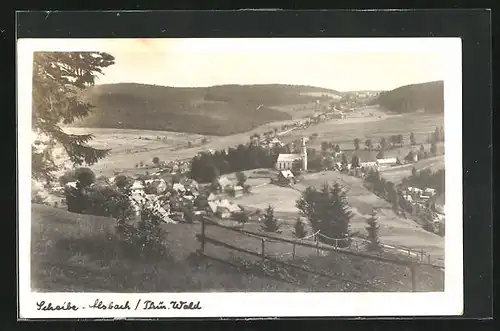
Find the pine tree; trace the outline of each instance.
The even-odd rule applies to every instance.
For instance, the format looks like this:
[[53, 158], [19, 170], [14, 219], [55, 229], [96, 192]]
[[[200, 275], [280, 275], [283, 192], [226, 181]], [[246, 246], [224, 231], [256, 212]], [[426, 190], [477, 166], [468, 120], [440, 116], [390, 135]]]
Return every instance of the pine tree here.
[[307, 231], [304, 224], [300, 218], [297, 218], [297, 219], [294, 225], [294, 233], [293, 233], [295, 237], [300, 239], [305, 237], [307, 235]]
[[32, 113], [32, 130], [39, 136], [32, 146], [32, 178], [36, 180], [44, 180], [47, 184], [54, 180], [54, 174], [59, 168], [54, 159], [53, 152], [56, 145], [62, 145], [70, 160], [75, 165], [91, 165], [108, 155], [109, 149], [97, 149], [89, 146], [88, 142], [94, 138], [91, 134], [68, 134], [61, 128], [61, 124], [67, 125], [72, 123], [76, 120], [88, 116], [94, 107], [81, 97], [81, 92], [86, 88], [93, 85], [98, 75], [102, 73], [102, 69], [114, 64], [114, 57], [106, 53], [94, 52], [34, 52], [33, 71]]
[[382, 152], [383, 151], [387, 148], [387, 142], [384, 136], [381, 140], [380, 144]]
[[277, 232], [279, 228], [279, 225], [277, 220], [274, 215], [274, 207], [270, 205], [269, 205], [264, 216], [262, 227], [262, 229], [266, 232]]
[[[301, 198], [296, 203], [296, 205], [302, 215], [308, 219], [314, 231], [319, 231], [324, 235], [331, 238], [345, 238], [349, 233], [349, 227], [350, 221], [353, 215], [347, 202], [347, 196], [346, 191], [337, 183], [332, 186], [326, 184], [319, 190], [309, 186], [303, 193]], [[320, 240], [328, 244], [334, 244], [328, 239], [320, 236]]]
[[367, 238], [369, 242], [366, 248], [369, 251], [379, 252], [382, 251], [382, 247], [380, 242], [379, 239], [379, 229], [378, 220], [374, 211], [367, 220], [367, 226], [365, 229], [367, 230], [368, 234]]
[[415, 137], [413, 132], [411, 132], [410, 137], [410, 141], [411, 145], [416, 145], [416, 142]]
[[360, 142], [360, 139], [356, 138], [355, 138], [353, 142], [354, 144], [355, 150], [359, 150], [360, 144], [359, 146]]

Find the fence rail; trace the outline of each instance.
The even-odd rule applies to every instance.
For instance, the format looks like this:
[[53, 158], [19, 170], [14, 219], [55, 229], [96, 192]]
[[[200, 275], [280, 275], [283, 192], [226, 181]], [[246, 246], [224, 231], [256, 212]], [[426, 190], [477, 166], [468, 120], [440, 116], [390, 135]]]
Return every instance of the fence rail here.
[[[378, 292], [380, 290], [371, 285], [358, 282], [328, 273], [320, 270], [307, 268], [283, 261], [266, 253], [266, 242], [285, 243], [292, 245], [292, 260], [296, 259], [296, 250], [297, 246], [305, 247], [315, 249], [317, 254], [321, 251], [333, 252], [350, 256], [354, 256], [401, 266], [409, 268], [412, 286], [412, 291], [417, 291], [416, 277], [417, 267], [426, 266], [443, 271], [443, 267], [435, 265], [413, 261], [396, 259], [391, 259], [386, 257], [351, 251], [344, 249], [323, 244], [318, 240], [320, 235], [319, 231], [315, 233], [311, 236], [316, 239], [314, 244], [309, 242], [298, 240], [292, 240], [284, 238], [279, 238], [268, 234], [258, 233], [223, 225], [207, 217], [201, 218], [201, 233], [197, 235], [197, 239], [201, 242], [201, 246], [197, 253], [206, 257], [205, 248], [206, 244], [210, 244], [243, 253], [260, 258], [262, 262], [268, 261], [300, 271], [334, 280], [338, 280]], [[260, 252], [251, 251], [244, 248], [235, 246], [229, 243], [207, 236], [206, 231], [206, 224], [209, 224], [250, 237], [260, 240], [261, 245]]]

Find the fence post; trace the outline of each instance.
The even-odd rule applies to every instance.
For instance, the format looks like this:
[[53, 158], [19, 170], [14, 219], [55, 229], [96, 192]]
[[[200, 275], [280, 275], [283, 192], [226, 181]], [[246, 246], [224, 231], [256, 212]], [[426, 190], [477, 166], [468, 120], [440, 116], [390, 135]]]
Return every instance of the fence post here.
[[296, 250], [296, 245], [294, 242], [293, 244], [292, 259], [295, 260]]
[[412, 287], [412, 292], [416, 292], [417, 291], [416, 286], [416, 269], [414, 265], [411, 265], [410, 268], [411, 275]]
[[320, 238], [316, 237], [316, 251], [318, 257], [319, 255], [319, 239]]
[[261, 239], [261, 257], [263, 263], [265, 259], [265, 239]]
[[335, 249], [338, 249], [338, 239], [335, 239]]
[[421, 259], [420, 259], [422, 263], [424, 260], [424, 255], [423, 248], [421, 248]]
[[201, 228], [201, 246], [200, 251], [203, 255], [204, 252], [205, 244], [205, 219], [206, 218], [202, 217]]

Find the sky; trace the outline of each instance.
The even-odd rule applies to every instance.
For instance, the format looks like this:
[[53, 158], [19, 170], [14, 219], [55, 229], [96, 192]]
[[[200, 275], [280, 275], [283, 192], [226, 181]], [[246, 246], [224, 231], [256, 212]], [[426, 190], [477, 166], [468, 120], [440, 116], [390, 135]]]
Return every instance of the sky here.
[[343, 91], [376, 90], [390, 90], [403, 85], [439, 80], [443, 80], [447, 57], [442, 43], [436, 40], [425, 41], [430, 38], [407, 38], [398, 40], [389, 38], [372, 39], [365, 42], [353, 39], [304, 38], [300, 39], [284, 38], [249, 39], [101, 39], [92, 44], [101, 51], [106, 51], [115, 57], [116, 64], [104, 70], [105, 75], [99, 78], [97, 84], [122, 83], [138, 83], [180, 87], [202, 87], [227, 84], [284, 84], [309, 85]]

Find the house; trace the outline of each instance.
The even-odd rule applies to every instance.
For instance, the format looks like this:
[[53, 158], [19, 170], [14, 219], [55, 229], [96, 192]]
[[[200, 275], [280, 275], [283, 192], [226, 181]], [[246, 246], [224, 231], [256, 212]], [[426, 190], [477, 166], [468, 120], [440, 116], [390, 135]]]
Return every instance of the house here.
[[131, 190], [134, 191], [143, 191], [144, 187], [143, 183], [140, 181], [139, 180], [135, 180], [131, 187]]
[[424, 190], [424, 194], [427, 195], [434, 196], [436, 194], [436, 190], [431, 188], [427, 188]]
[[235, 185], [233, 183], [233, 182], [226, 177], [224, 176], [220, 177], [219, 177], [218, 181], [219, 187], [220, 185], [221, 190], [226, 190], [224, 189], [230, 188]]
[[234, 197], [238, 197], [243, 195], [244, 191], [242, 186], [234, 186], [232, 192], [232, 193]]
[[232, 213], [236, 212], [241, 211], [240, 207], [237, 205], [230, 202], [226, 199], [218, 199], [220, 200], [210, 201], [208, 203], [209, 207], [213, 214], [218, 214], [223, 218], [228, 218], [230, 217]]
[[284, 183], [288, 184], [295, 179], [295, 177], [292, 172], [291, 170], [281, 170], [278, 174], [278, 182]]
[[186, 189], [183, 184], [178, 183], [174, 183], [173, 186], [173, 190], [174, 190], [179, 193], [183, 193], [187, 190]]
[[151, 190], [157, 194], [161, 194], [165, 192], [167, 189], [167, 185], [164, 179], [151, 179], [150, 180], [146, 180], [145, 183]]
[[376, 161], [378, 166], [381, 167], [389, 167], [393, 166], [397, 164], [397, 158], [384, 158], [382, 159], [377, 159]]
[[348, 164], [351, 164], [352, 162], [353, 157], [356, 156], [359, 158], [359, 163], [360, 167], [368, 168], [373, 167], [377, 167], [378, 165], [376, 156], [378, 152], [371, 150], [358, 150], [356, 151], [343, 151], [343, 153], [346, 157]]

